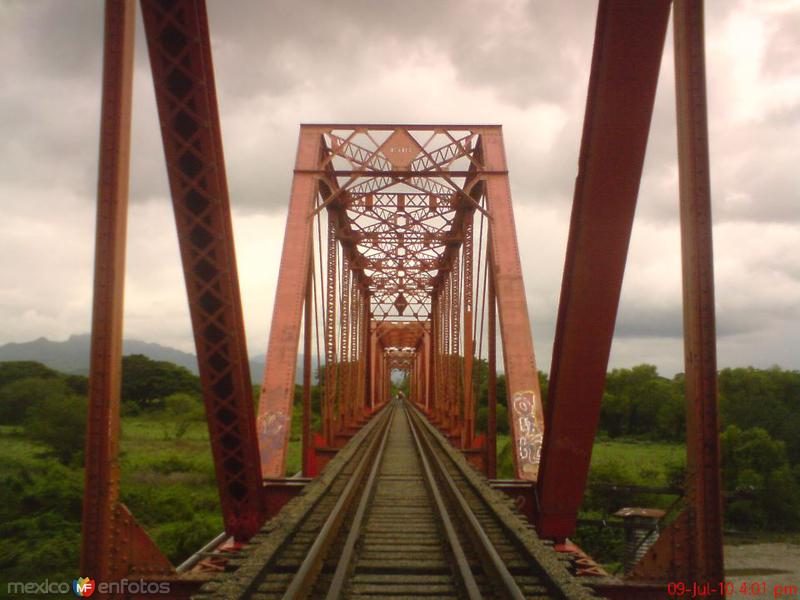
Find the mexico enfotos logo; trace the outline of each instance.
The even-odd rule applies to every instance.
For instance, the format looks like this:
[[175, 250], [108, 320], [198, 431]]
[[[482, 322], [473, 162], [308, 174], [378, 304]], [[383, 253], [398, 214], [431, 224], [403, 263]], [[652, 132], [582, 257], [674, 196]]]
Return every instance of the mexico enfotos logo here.
[[158, 582], [139, 580], [122, 579], [118, 581], [106, 582], [97, 582], [90, 577], [78, 577], [70, 583], [46, 580], [37, 582], [8, 582], [7, 587], [7, 594], [12, 597], [37, 594], [42, 595], [56, 594], [61, 595], [72, 593], [77, 597], [91, 597], [94, 593], [123, 595], [127, 594], [152, 595], [168, 595], [171, 591], [171, 586], [169, 582]]

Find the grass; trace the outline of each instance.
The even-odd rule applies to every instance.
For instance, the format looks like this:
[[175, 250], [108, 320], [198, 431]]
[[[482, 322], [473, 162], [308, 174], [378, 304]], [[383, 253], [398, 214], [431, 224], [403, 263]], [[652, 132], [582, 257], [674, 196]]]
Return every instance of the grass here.
[[[159, 414], [122, 418], [121, 455], [121, 496], [141, 524], [174, 561], [181, 560], [190, 549], [199, 547], [223, 529], [216, 479], [206, 423], [202, 421], [193, 422], [179, 439], [175, 439], [172, 423]], [[293, 435], [287, 452], [286, 473], [290, 476], [300, 469], [300, 440]], [[185, 539], [186, 531], [192, 531], [192, 535]]]
[[[179, 439], [175, 439], [173, 423], [161, 413], [122, 417], [120, 443], [121, 499], [130, 508], [136, 519], [175, 565], [223, 530], [218, 491], [206, 422], [193, 422]], [[11, 477], [28, 472], [44, 472], [54, 464], [52, 458], [45, 456], [46, 448], [30, 441], [22, 435], [22, 428], [0, 425], [0, 477]], [[293, 435], [287, 451], [286, 473], [291, 476], [301, 468], [300, 435]], [[77, 475], [75, 485], [82, 486], [82, 475], [77, 467], [62, 467]], [[79, 528], [79, 508], [75, 525]], [[74, 493], [80, 498], [81, 490], [77, 488]]]
[[22, 427], [6, 426], [0, 426], [0, 474], [4, 473], [9, 469], [23, 469], [36, 464], [38, 455], [44, 451], [44, 447], [29, 440], [22, 435]]
[[678, 465], [685, 465], [686, 459], [686, 450], [685, 445], [659, 442], [651, 442], [631, 440], [616, 440], [612, 441], [600, 440], [594, 444], [591, 460], [591, 469], [596, 470], [615, 463], [624, 465], [627, 469], [643, 480], [642, 484], [649, 486], [659, 486], [668, 484], [668, 470]]
[[[646, 479], [646, 485], [654, 486], [665, 485], [667, 481], [667, 469], [674, 466], [685, 464], [686, 449], [684, 445], [633, 440], [601, 440], [594, 443], [591, 461], [591, 469], [600, 469], [614, 463], [624, 465], [625, 468]], [[498, 459], [498, 478], [513, 478], [513, 472], [508, 435], [497, 435]]]

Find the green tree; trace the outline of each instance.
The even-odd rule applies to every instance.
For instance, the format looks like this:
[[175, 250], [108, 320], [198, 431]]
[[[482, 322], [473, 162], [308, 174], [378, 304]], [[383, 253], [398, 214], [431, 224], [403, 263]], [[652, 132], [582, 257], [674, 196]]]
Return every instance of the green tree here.
[[606, 391], [603, 396], [599, 421], [599, 428], [607, 433], [610, 437], [617, 437], [629, 433], [629, 428], [628, 423], [630, 412], [630, 402], [627, 396], [619, 396]]
[[671, 380], [659, 376], [656, 367], [652, 365], [642, 364], [629, 369], [614, 369], [607, 376], [605, 390], [601, 406], [600, 428], [613, 437], [630, 435], [644, 437], [666, 439], [677, 441], [683, 439], [685, 426], [685, 409], [683, 405], [682, 380], [675, 378]]
[[192, 395], [200, 395], [200, 380], [185, 368], [163, 361], [154, 361], [143, 355], [132, 355], [123, 357], [122, 364], [122, 400], [128, 402], [132, 402], [144, 409], [162, 408], [164, 404], [163, 399], [174, 393], [184, 393]]
[[25, 421], [26, 413], [33, 407], [40, 403], [63, 398], [69, 394], [70, 390], [63, 380], [50, 378], [31, 377], [12, 381], [0, 388], [0, 423], [18, 425]]
[[8, 361], [4, 362], [0, 362], [0, 388], [12, 382], [24, 379], [36, 378], [37, 379], [57, 379], [63, 376], [62, 374], [40, 363], [33, 361]]
[[51, 453], [63, 464], [77, 463], [79, 458], [83, 456], [87, 413], [87, 402], [85, 398], [67, 393], [60, 395], [55, 394], [41, 399], [27, 410], [25, 420], [25, 432], [29, 438], [48, 447]]
[[725, 369], [719, 373], [720, 407], [723, 426], [736, 425], [743, 428], [761, 427], [773, 437], [786, 442], [787, 455], [791, 462], [800, 464], [800, 438], [797, 434], [800, 429], [800, 371], [785, 371], [775, 367], [768, 370], [749, 368]]
[[727, 505], [727, 520], [742, 526], [775, 529], [789, 529], [800, 526], [800, 488], [787, 460], [785, 444], [781, 441], [773, 439], [765, 429], [759, 427], [743, 430], [736, 425], [727, 426], [720, 438], [724, 489], [742, 494]]
[[74, 570], [79, 560], [83, 483], [83, 475], [80, 469], [66, 467], [51, 459], [39, 458], [24, 465], [3, 464], [0, 470], [0, 574], [0, 581], [40, 579], [45, 573], [51, 580], [69, 580], [74, 577]]

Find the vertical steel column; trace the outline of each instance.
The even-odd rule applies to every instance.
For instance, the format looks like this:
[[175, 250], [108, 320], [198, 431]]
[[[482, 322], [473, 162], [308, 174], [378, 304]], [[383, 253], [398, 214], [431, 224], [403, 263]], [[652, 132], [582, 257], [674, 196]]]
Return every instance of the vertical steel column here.
[[119, 436], [123, 303], [130, 148], [132, 73], [135, 23], [135, 5], [132, 0], [118, 1], [107, 0], [105, 8], [103, 75], [94, 276], [89, 401], [85, 451], [86, 461], [82, 528], [81, 573], [90, 573], [99, 580], [110, 580], [114, 575], [118, 558], [114, 547], [114, 517], [119, 494]]
[[359, 383], [360, 365], [360, 348], [359, 344], [360, 336], [361, 319], [362, 313], [360, 299], [360, 292], [351, 270], [351, 291], [352, 296], [351, 305], [351, 340], [350, 393], [350, 398], [348, 399], [349, 417], [351, 425], [355, 425], [356, 411], [360, 395], [359, 391], [361, 387]]
[[451, 387], [451, 433], [460, 434], [462, 427], [462, 402], [463, 398], [460, 392], [460, 378], [464, 374], [460, 364], [460, 328], [461, 324], [460, 305], [460, 264], [459, 255], [456, 253], [451, 274], [451, 294], [450, 299], [451, 303], [450, 312], [452, 334], [451, 338], [452, 350], [450, 358], [450, 368], [449, 379]]
[[336, 218], [334, 212], [328, 211], [327, 273], [326, 302], [326, 327], [325, 338], [326, 354], [325, 377], [325, 408], [323, 422], [323, 430], [326, 446], [333, 446], [334, 426], [334, 407], [336, 396], [338, 366], [337, 361], [336, 326], [336, 297], [338, 262], [338, 247]]
[[578, 509], [582, 501], [599, 413], [637, 196], [644, 160], [662, 52], [669, 17], [670, 1], [631, 2], [627, 0], [600, 0], [598, 11], [594, 50], [574, 200], [553, 353], [549, 391], [546, 433], [537, 490], [540, 506], [538, 530], [543, 537], [563, 538], [573, 533]]
[[443, 404], [442, 409], [445, 428], [449, 434], [453, 425], [450, 423], [452, 387], [450, 363], [451, 348], [452, 318], [451, 292], [452, 290], [451, 281], [452, 270], [448, 275], [444, 282], [442, 307], [443, 321], [443, 359], [442, 357], [443, 377], [442, 385], [443, 391]]
[[387, 400], [391, 399], [392, 379], [391, 377], [392, 373], [389, 361], [388, 356], [384, 356], [384, 363], [385, 391], [384, 397]]
[[438, 383], [439, 379], [438, 366], [439, 340], [439, 332], [440, 326], [438, 318], [438, 293], [434, 291], [431, 298], [429, 355], [428, 358], [429, 362], [428, 397], [428, 407], [434, 420], [438, 420]]
[[[432, 333], [429, 327], [423, 335], [423, 359], [424, 385], [422, 390], [422, 394], [424, 398], [424, 407], [428, 412], [432, 406], [432, 387], [431, 383], [432, 371], [432, 362], [431, 358], [432, 352]], [[431, 321], [431, 327], [433, 322]]]
[[340, 326], [340, 368], [338, 402], [338, 425], [337, 432], [343, 430], [349, 425], [347, 407], [349, 401], [350, 373], [350, 324], [351, 312], [350, 308], [351, 302], [350, 280], [351, 272], [348, 254], [343, 250], [342, 255], [342, 267], [341, 280], [342, 286], [340, 308], [341, 317]]
[[475, 410], [473, 394], [473, 360], [474, 354], [473, 331], [473, 214], [471, 213], [465, 218], [464, 227], [463, 259], [464, 277], [463, 287], [464, 325], [463, 378], [464, 432], [462, 436], [463, 447], [471, 448], [473, 444], [475, 415]]
[[703, 0], [676, 0], [674, 4], [674, 32], [680, 195], [680, 212], [682, 251], [685, 375], [687, 410], [687, 473], [686, 492], [689, 514], [688, 538], [693, 556], [690, 577], [695, 581], [715, 586], [724, 579], [722, 532], [722, 501], [720, 467], [713, 260], [705, 65], [703, 11]]
[[363, 303], [363, 307], [361, 339], [361, 378], [360, 395], [359, 414], [363, 416], [367, 411], [370, 402], [369, 395], [370, 383], [371, 379], [369, 366], [370, 362], [371, 346], [370, 327], [371, 305], [369, 293], [364, 290]]
[[[491, 479], [497, 477], [497, 421], [496, 417], [497, 397], [496, 340], [496, 296], [494, 278], [491, 258], [487, 263], [487, 268], [489, 272], [487, 279], [488, 290], [487, 294], [488, 310], [487, 318], [488, 322], [488, 381], [487, 386], [488, 390], [487, 425], [487, 477]], [[489, 239], [489, 248], [492, 241]]]
[[369, 397], [368, 401], [370, 412], [374, 410], [376, 403], [376, 399], [379, 382], [378, 363], [379, 353], [377, 333], [377, 321], [371, 321], [369, 328], [369, 337], [370, 335], [368, 364], [370, 375], [369, 388]]
[[313, 273], [313, 256], [309, 268], [309, 274], [304, 309], [304, 327], [303, 334], [304, 338], [303, 349], [303, 382], [302, 403], [303, 407], [302, 424], [302, 471], [304, 476], [309, 477], [310, 467], [313, 449], [313, 442], [311, 438], [311, 376], [312, 362], [311, 358], [312, 346], [312, 311], [314, 278]]

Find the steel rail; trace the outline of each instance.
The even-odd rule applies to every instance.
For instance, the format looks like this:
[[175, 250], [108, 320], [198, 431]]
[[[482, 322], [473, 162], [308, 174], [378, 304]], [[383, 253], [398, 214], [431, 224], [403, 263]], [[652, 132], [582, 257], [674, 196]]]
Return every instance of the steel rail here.
[[[517, 600], [524, 600], [525, 596], [508, 569], [450, 474], [445, 467], [441, 458], [436, 455], [432, 444], [426, 437], [421, 427], [418, 435], [416, 430], [419, 426], [416, 420], [420, 418], [418, 413], [407, 410], [406, 412], [414, 437], [420, 451], [424, 447], [428, 452], [440, 475], [440, 479], [444, 484], [444, 488], [456, 507], [478, 554], [485, 571], [492, 574], [501, 588], [497, 590], [503, 597]], [[423, 446], [419, 441], [420, 437], [426, 440]], [[423, 465], [428, 462], [423, 458]]]
[[381, 466], [392, 422], [391, 417], [376, 455], [352, 522], [335, 571], [326, 596], [326, 600], [335, 600], [341, 597], [351, 565], [355, 555], [355, 546], [362, 533], [362, 525], [377, 482], [377, 476]]
[[354, 472], [319, 532], [313, 544], [292, 580], [284, 596], [284, 600], [295, 600], [305, 598], [311, 591], [318, 575], [324, 564], [328, 550], [336, 538], [348, 509], [355, 498], [359, 485], [365, 474], [373, 456], [375, 448], [380, 444], [380, 453], [384, 448], [390, 431], [390, 427], [394, 414], [394, 408], [386, 416], [380, 430], [367, 447]]
[[404, 407], [405, 412], [414, 441], [417, 452], [423, 467], [423, 471], [427, 486], [434, 500], [435, 505], [440, 517], [443, 529], [454, 558], [461, 581], [470, 600], [479, 600], [483, 598], [466, 557], [464, 550], [443, 499], [424, 449], [421, 437], [418, 433], [409, 410]]

